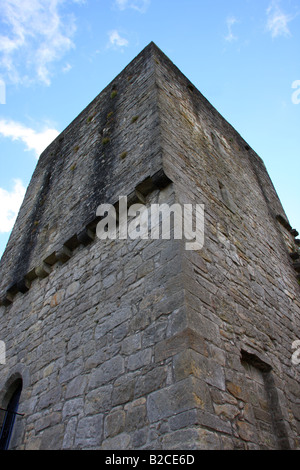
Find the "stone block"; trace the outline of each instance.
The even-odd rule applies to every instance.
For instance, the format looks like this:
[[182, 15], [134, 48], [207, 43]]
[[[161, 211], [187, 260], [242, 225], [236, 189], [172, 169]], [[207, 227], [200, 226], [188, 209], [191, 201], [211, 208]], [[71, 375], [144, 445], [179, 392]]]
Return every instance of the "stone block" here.
[[166, 384], [167, 378], [167, 369], [164, 365], [159, 367], [156, 367], [142, 375], [140, 373], [137, 377], [134, 384], [134, 397], [138, 397], [146, 395], [152, 392], [161, 388]]
[[132, 371], [143, 368], [151, 363], [152, 356], [152, 352], [151, 348], [149, 348], [137, 352], [129, 356], [127, 364], [128, 370]]
[[63, 419], [68, 418], [72, 416], [81, 416], [84, 410], [84, 402], [83, 398], [74, 398], [65, 402], [64, 407], [63, 405], [62, 415]]
[[39, 450], [60, 450], [62, 447], [63, 438], [64, 432], [64, 428], [63, 424], [58, 424], [43, 431], [40, 442]]
[[62, 367], [59, 374], [59, 383], [62, 383], [67, 382], [71, 380], [82, 372], [83, 366], [83, 361], [82, 357], [79, 357], [79, 358]]
[[111, 409], [113, 386], [111, 385], [107, 385], [98, 388], [87, 393], [85, 397], [85, 415], [92, 415], [101, 412], [106, 412]]
[[136, 402], [129, 406], [126, 410], [126, 422], [125, 424], [127, 432], [134, 431], [140, 428], [141, 428], [145, 427], [148, 423], [147, 414], [146, 401], [144, 398], [142, 402], [140, 399], [139, 403]]
[[115, 380], [112, 396], [112, 406], [114, 406], [126, 403], [134, 398], [135, 394], [135, 389], [137, 377], [138, 373], [134, 373], [130, 374], [125, 374]]
[[127, 433], [123, 433], [118, 435], [112, 438], [106, 439], [102, 442], [102, 444], [101, 449], [106, 450], [129, 450], [130, 448], [131, 440], [131, 436]]
[[202, 336], [192, 329], [186, 328], [186, 329], [171, 337], [156, 344], [155, 347], [155, 361], [159, 362], [167, 358], [175, 355], [179, 352], [190, 348], [200, 353], [200, 354], [207, 355], [207, 349], [206, 344]]
[[96, 369], [92, 372], [89, 381], [89, 390], [94, 389], [113, 381], [124, 373], [124, 360], [120, 355], [108, 360], [102, 364]]
[[149, 394], [147, 400], [147, 406], [148, 420], [152, 423], [190, 409], [197, 408], [208, 411], [212, 411], [212, 405], [207, 384], [200, 380], [193, 377], [188, 377], [188, 378], [168, 387]]
[[72, 450], [74, 447], [74, 443], [76, 430], [78, 418], [76, 417], [71, 417], [67, 423], [66, 426], [62, 447], [63, 450]]
[[69, 285], [66, 290], [66, 298], [75, 294], [79, 291], [80, 287], [80, 283], [79, 281], [75, 281]]
[[220, 450], [220, 442], [219, 438], [217, 434], [205, 429], [199, 429], [195, 428], [191, 429], [179, 430], [167, 435], [162, 437], [162, 445], [164, 450]]
[[125, 430], [125, 414], [124, 410], [120, 409], [118, 410], [113, 411], [106, 416], [104, 423], [104, 437], [107, 438], [111, 438], [121, 433]]
[[75, 448], [84, 449], [95, 448], [99, 447], [102, 441], [103, 437], [103, 416], [100, 414], [93, 416], [89, 416], [79, 419], [76, 431], [75, 440]]
[[82, 396], [86, 388], [88, 380], [86, 376], [78, 376], [71, 380], [68, 384], [66, 390], [66, 399]]

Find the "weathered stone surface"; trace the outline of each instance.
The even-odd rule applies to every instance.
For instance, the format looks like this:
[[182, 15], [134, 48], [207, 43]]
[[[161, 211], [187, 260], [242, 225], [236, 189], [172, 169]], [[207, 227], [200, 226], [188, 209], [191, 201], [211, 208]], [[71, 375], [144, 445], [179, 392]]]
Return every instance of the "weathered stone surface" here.
[[75, 448], [86, 449], [91, 448], [95, 448], [99, 447], [102, 441], [103, 437], [103, 416], [98, 414], [94, 416], [85, 417], [81, 418], [78, 423], [75, 438]]
[[108, 438], [113, 437], [121, 433], [125, 430], [125, 412], [121, 409], [120, 409], [110, 413], [110, 414], [106, 416], [104, 426], [104, 434], [105, 438]]
[[[23, 380], [18, 417], [11, 449], [256, 449], [299, 448], [299, 369], [292, 361], [292, 345], [300, 331], [300, 311], [297, 256], [298, 247], [276, 193], [260, 158], [154, 44], [150, 45], [120, 73], [41, 155], [0, 265], [0, 338], [6, 345], [6, 364], [0, 364], [0, 407], [5, 408], [17, 380]], [[98, 205], [108, 203], [118, 207], [120, 195], [128, 195], [128, 204], [140, 202], [150, 208], [151, 204], [205, 204], [205, 241], [201, 250], [186, 250], [185, 240], [124, 238], [101, 240], [96, 236]]]
[[205, 383], [192, 377], [186, 379], [158, 391], [152, 393], [148, 396], [147, 403], [149, 422], [156, 422], [163, 418], [169, 417], [177, 413], [180, 413], [186, 410], [197, 407], [210, 410], [211, 406], [208, 388]]
[[121, 433], [113, 438], [107, 439], [104, 440], [102, 444], [102, 449], [105, 450], [115, 450], [117, 449], [122, 450], [126, 450], [130, 449], [131, 438], [129, 434], [125, 433]]
[[42, 433], [41, 438], [39, 450], [43, 449], [44, 450], [60, 450], [62, 446], [63, 438], [63, 429], [64, 429], [62, 424], [58, 424], [60, 425], [57, 425], [47, 429]]
[[176, 354], [181, 350], [185, 350], [191, 348], [207, 356], [206, 345], [201, 335], [201, 334], [188, 328], [183, 331], [167, 339], [157, 343], [155, 347], [155, 357], [157, 361], [160, 361]]
[[94, 389], [106, 384], [107, 383], [112, 381], [124, 373], [124, 360], [121, 356], [117, 356], [105, 362], [92, 373], [89, 382], [89, 389]]
[[87, 385], [87, 380], [88, 380], [86, 376], [78, 376], [73, 379], [73, 380], [69, 382], [66, 391], [66, 398], [69, 399], [75, 397], [77, 397], [83, 395]]

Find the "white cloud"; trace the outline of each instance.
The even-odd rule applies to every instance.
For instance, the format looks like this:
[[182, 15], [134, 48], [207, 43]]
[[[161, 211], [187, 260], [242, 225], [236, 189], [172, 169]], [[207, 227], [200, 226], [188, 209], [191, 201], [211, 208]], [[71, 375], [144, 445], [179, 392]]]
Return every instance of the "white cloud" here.
[[[72, 39], [76, 29], [74, 15], [61, 16], [60, 9], [66, 0], [0, 0], [0, 25], [3, 32], [0, 36], [0, 63], [6, 72], [8, 79], [17, 83], [25, 83], [36, 79], [48, 85], [51, 81], [51, 66], [74, 46]], [[77, 3], [79, 0], [69, 0]]]
[[66, 63], [64, 67], [62, 69], [63, 73], [68, 73], [72, 68], [72, 66], [68, 63]]
[[227, 35], [225, 38], [226, 41], [231, 42], [238, 39], [237, 38], [233, 33], [232, 30], [234, 24], [238, 23], [238, 20], [234, 17], [228, 17], [226, 21], [227, 26], [228, 30]]
[[11, 120], [9, 121], [0, 118], [0, 135], [9, 138], [13, 140], [20, 140], [26, 145], [26, 149], [34, 152], [37, 158], [48, 145], [57, 137], [59, 133], [56, 129], [50, 128], [46, 128], [42, 131], [38, 132], [31, 128], [27, 127], [20, 123]]
[[280, 8], [278, 0], [272, 0], [267, 10], [267, 29], [271, 34], [273, 38], [280, 36], [285, 36], [287, 37], [291, 35], [289, 28], [289, 23], [293, 18], [292, 16], [287, 14]]
[[150, 4], [150, 0], [115, 0], [116, 5], [120, 10], [124, 10], [128, 8], [133, 9], [141, 13], [145, 13], [145, 12]]
[[117, 30], [114, 30], [108, 33], [109, 37], [109, 45], [114, 47], [121, 47], [128, 46], [129, 43], [127, 39], [121, 37], [118, 32]]
[[12, 191], [8, 191], [0, 187], [0, 233], [5, 233], [10, 232], [13, 227], [15, 221], [20, 207], [22, 203], [25, 193], [26, 189], [23, 185], [22, 181], [17, 178], [14, 182], [14, 186]]

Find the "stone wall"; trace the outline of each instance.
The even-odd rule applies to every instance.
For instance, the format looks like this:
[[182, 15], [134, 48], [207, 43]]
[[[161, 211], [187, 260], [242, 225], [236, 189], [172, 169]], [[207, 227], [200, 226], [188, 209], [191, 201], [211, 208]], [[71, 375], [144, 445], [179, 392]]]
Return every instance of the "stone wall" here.
[[[8, 313], [1, 309], [1, 324], [6, 324], [4, 328], [7, 348], [7, 372], [1, 379], [2, 390], [6, 379], [13, 373], [27, 374], [29, 378], [22, 394], [20, 412], [26, 415], [18, 419], [19, 439], [15, 439], [18, 448], [32, 449], [121, 448], [138, 448], [147, 445], [160, 447], [160, 427], [163, 423], [151, 401], [153, 393], [172, 382], [171, 359], [164, 359], [156, 352], [157, 344], [172, 331], [173, 324], [183, 305], [180, 253], [178, 242], [166, 240], [143, 240], [103, 241], [97, 240], [89, 245], [75, 250], [71, 259], [65, 264], [56, 264], [49, 276], [33, 283], [29, 294], [17, 295]], [[164, 190], [151, 193], [152, 202], [172, 202], [172, 185]], [[184, 394], [176, 399], [184, 401]], [[23, 372], [18, 371], [21, 363]], [[174, 401], [172, 408], [178, 407]]]
[[[1, 264], [1, 303], [0, 310], [1, 340], [5, 340], [7, 362], [1, 367], [0, 406], [5, 404], [14, 381], [22, 377], [23, 385], [20, 406], [11, 447], [19, 449], [220, 449], [299, 448], [299, 367], [292, 364], [292, 343], [299, 333], [300, 318], [299, 285], [291, 254], [297, 255], [298, 245], [261, 159], [154, 44], [150, 44], [83, 112], [41, 156]], [[205, 204], [205, 244], [200, 251], [186, 251], [184, 240], [169, 239], [99, 240], [95, 235], [97, 206], [102, 203], [116, 203], [119, 196], [128, 196], [128, 202]]]
[[[179, 328], [190, 328], [201, 335], [204, 346], [201, 351], [188, 350], [178, 355], [181, 377], [193, 375], [195, 379], [195, 394], [202, 390], [201, 401], [205, 413], [194, 422], [206, 428], [207, 447], [250, 448], [299, 448], [299, 369], [291, 363], [292, 344], [299, 335], [299, 277], [291, 256], [298, 252], [299, 241], [295, 239], [297, 232], [290, 227], [275, 190], [262, 161], [242, 138], [216, 111], [183, 75], [178, 76], [176, 68], [162, 55], [157, 70], [159, 89], [159, 103], [162, 118], [163, 164], [167, 175], [173, 181], [180, 202], [199, 201], [205, 204], [205, 243], [201, 252], [185, 251], [183, 257], [185, 303], [186, 309]], [[250, 389], [242, 358], [245, 353], [252, 357], [247, 367], [252, 369], [259, 363], [256, 375], [262, 373], [260, 380], [261, 397], [254, 385]], [[271, 407], [274, 420], [271, 427], [268, 411]], [[272, 397], [268, 405], [264, 397], [266, 394]]]

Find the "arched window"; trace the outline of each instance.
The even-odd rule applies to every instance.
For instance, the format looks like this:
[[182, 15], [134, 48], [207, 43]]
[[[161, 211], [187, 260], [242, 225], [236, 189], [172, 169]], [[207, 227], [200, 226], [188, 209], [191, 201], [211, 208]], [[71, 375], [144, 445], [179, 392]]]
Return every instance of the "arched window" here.
[[10, 441], [11, 438], [16, 416], [18, 409], [19, 401], [22, 389], [22, 379], [18, 379], [14, 384], [13, 390], [10, 397], [8, 404], [5, 410], [5, 414], [4, 419], [2, 425], [0, 436], [0, 450], [8, 450]]

